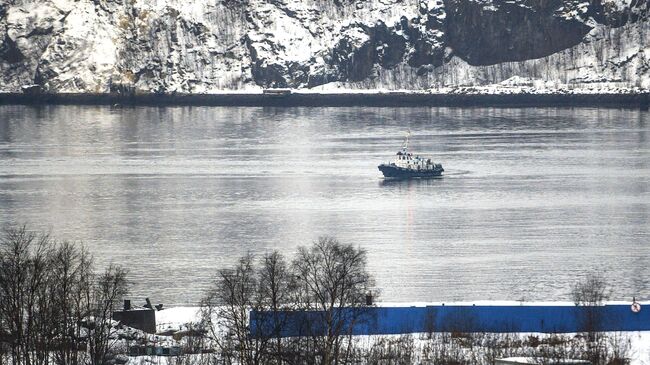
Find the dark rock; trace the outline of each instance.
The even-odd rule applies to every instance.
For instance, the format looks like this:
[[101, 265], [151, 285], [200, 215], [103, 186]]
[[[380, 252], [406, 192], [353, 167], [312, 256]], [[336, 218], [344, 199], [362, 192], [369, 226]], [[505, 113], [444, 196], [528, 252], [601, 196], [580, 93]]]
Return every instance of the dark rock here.
[[562, 6], [562, 2], [558, 0], [502, 1], [495, 0], [488, 8], [481, 2], [466, 0], [444, 0], [447, 14], [446, 35], [447, 42], [457, 55], [472, 65], [489, 65], [502, 62], [519, 61], [543, 57], [578, 44], [591, 28], [578, 19], [566, 19], [555, 14], [556, 9]]
[[16, 44], [9, 36], [5, 36], [4, 40], [0, 46], [0, 58], [4, 60], [9, 63], [18, 63], [24, 61], [25, 57]]
[[408, 29], [409, 27], [409, 20], [404, 16], [403, 15], [400, 19], [400, 29]]
[[367, 77], [370, 73], [374, 65], [376, 58], [376, 51], [372, 37], [370, 28], [362, 24], [354, 24], [344, 30], [342, 38], [338, 42], [332, 51], [331, 62], [334, 67], [338, 69], [343, 79], [353, 81], [360, 81]]
[[435, 35], [430, 32], [421, 33], [417, 30], [413, 30], [411, 34], [413, 34], [412, 49], [408, 58], [408, 64], [413, 67], [418, 67], [424, 65], [430, 65], [439, 66], [444, 63], [444, 44], [441, 40], [437, 40]]
[[31, 37], [36, 36], [47, 35], [51, 34], [54, 28], [53, 26], [49, 26], [44, 28], [36, 27], [25, 37]]
[[252, 74], [254, 79], [257, 84], [266, 88], [282, 88], [297, 87], [308, 82], [309, 69], [308, 65], [292, 62], [287, 64], [268, 62], [268, 60], [259, 59], [255, 59], [255, 56], [251, 55], [253, 59], [252, 70]]
[[647, 20], [650, 13], [650, 0], [632, 0], [627, 8], [618, 8], [615, 2], [603, 2], [602, 0], [590, 1], [590, 16], [599, 23], [607, 25], [614, 28], [623, 26], [629, 23], [634, 23], [643, 20]]
[[376, 49], [377, 53], [376, 57], [377, 61], [382, 67], [390, 69], [396, 66], [402, 62], [406, 48], [406, 40], [403, 35], [398, 34], [395, 28], [389, 28], [382, 22], [378, 22], [374, 28], [374, 41], [373, 43], [377, 45]]
[[382, 22], [378, 22], [372, 27], [361, 24], [355, 24], [344, 31], [342, 37], [333, 49], [329, 64], [339, 71], [339, 80], [359, 81], [372, 76], [376, 77], [380, 71], [379, 69], [374, 70], [375, 65], [379, 65], [383, 68], [390, 69], [402, 63], [408, 50], [408, 63], [415, 67], [427, 64], [440, 65], [444, 62], [444, 49], [443, 42], [432, 32], [421, 32], [419, 26], [411, 24], [405, 17], [399, 23], [391, 27]]
[[34, 76], [34, 83], [42, 86], [46, 84], [48, 80], [54, 78], [59, 75], [53, 68], [49, 67], [47, 60], [42, 60], [37, 67]]
[[233, 8], [240, 8], [245, 7], [247, 6], [249, 1], [247, 0], [221, 0], [221, 3], [228, 7]]
[[321, 65], [312, 70], [308, 76], [307, 86], [311, 88], [317, 86], [329, 83], [330, 82], [340, 81], [342, 79], [340, 74], [336, 70], [325, 65]]
[[419, 10], [422, 16], [414, 20], [411, 26], [406, 29], [411, 45], [409, 53], [407, 57], [407, 63], [413, 67], [419, 67], [423, 65], [430, 65], [439, 66], [443, 64], [445, 60], [445, 51], [446, 43], [444, 18], [446, 20], [446, 13], [441, 1], [437, 2], [434, 7], [430, 8], [428, 4], [424, 1], [420, 3]]

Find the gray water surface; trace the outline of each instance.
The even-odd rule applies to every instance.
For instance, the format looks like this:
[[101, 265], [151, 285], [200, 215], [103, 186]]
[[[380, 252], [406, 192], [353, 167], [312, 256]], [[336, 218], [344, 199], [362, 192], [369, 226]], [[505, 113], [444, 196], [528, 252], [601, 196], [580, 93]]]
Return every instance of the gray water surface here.
[[[535, 108], [503, 109], [479, 108], [317, 108], [153, 107], [118, 108], [87, 106], [0, 106], [0, 224], [27, 224], [34, 229], [51, 231], [56, 238], [84, 242], [93, 252], [100, 267], [112, 262], [129, 266], [133, 283], [132, 296], [172, 305], [195, 304], [216, 273], [247, 251], [261, 253], [276, 249], [291, 255], [297, 246], [309, 244], [320, 235], [332, 235], [365, 248], [384, 301], [519, 300], [568, 300], [570, 286], [586, 273], [596, 270], [605, 272], [618, 299], [650, 298], [650, 113], [636, 110]], [[376, 165], [392, 159], [409, 127], [412, 134], [412, 150], [443, 164], [447, 172], [443, 179], [412, 181], [383, 181]]]

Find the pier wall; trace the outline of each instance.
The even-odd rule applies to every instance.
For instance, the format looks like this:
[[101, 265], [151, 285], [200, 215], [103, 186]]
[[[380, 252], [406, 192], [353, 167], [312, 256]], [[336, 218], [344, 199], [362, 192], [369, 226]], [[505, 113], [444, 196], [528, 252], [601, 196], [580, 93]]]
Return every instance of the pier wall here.
[[[345, 321], [355, 335], [372, 335], [418, 333], [423, 332], [480, 332], [503, 333], [517, 332], [568, 333], [592, 331], [650, 331], [650, 308], [644, 307], [639, 313], [633, 313], [629, 305], [581, 306], [452, 306], [440, 305], [421, 307], [366, 307], [361, 314], [354, 309], [346, 308], [341, 309], [335, 314]], [[270, 328], [280, 329], [281, 336], [305, 336], [317, 334], [323, 331], [323, 313], [315, 311], [301, 311], [273, 313], [252, 311], [251, 316], [251, 335], [256, 336], [267, 335]], [[354, 323], [346, 319], [361, 318]]]
[[385, 107], [415, 106], [508, 107], [611, 107], [640, 108], [647, 111], [650, 100], [650, 93], [610, 94], [566, 94], [560, 93], [538, 94], [449, 94], [387, 92], [385, 93], [292, 93], [284, 95], [272, 95], [259, 93], [201, 94], [81, 94], [69, 93], [55, 94], [39, 93], [35, 94], [7, 93], [0, 93], [0, 105], [9, 104], [40, 105], [44, 104], [97, 105], [148, 105], [152, 106], [167, 105], [224, 106], [310, 106], [314, 107], [331, 106], [362, 106]]

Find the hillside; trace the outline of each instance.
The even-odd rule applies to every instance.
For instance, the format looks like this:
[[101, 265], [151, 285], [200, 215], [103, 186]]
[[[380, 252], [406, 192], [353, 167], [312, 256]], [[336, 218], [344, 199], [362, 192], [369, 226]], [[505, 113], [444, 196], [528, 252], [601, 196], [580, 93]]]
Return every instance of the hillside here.
[[230, 90], [250, 90], [274, 87], [323, 90], [342, 89], [395, 89], [422, 90], [496, 84], [513, 87], [600, 89], [612, 90], [650, 88], [650, 0], [472, 0], [196, 0], [191, 2], [178, 0], [0, 0], [0, 92], [18, 92], [32, 85], [52, 93], [75, 92], [212, 93]]

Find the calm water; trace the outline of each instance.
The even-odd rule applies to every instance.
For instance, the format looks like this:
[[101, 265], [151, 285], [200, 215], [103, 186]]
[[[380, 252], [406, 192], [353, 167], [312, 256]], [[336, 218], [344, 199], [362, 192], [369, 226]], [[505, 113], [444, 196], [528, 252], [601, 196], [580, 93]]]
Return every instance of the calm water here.
[[[195, 303], [218, 269], [227, 266], [246, 251], [261, 252], [278, 249], [288, 254], [322, 235], [331, 235], [368, 249], [370, 266], [380, 285], [384, 301], [440, 301], [490, 299], [567, 300], [570, 285], [589, 270], [605, 271], [618, 298], [650, 297], [650, 113], [633, 110], [590, 109], [332, 108], [218, 108], [204, 107], [154, 108], [126, 108], [63, 106], [34, 107], [0, 106], [0, 224], [26, 224], [35, 229], [50, 230], [56, 238], [85, 242], [91, 249], [101, 267], [111, 261], [131, 267], [134, 299], [149, 296], [153, 301], [173, 305]], [[383, 182], [376, 166], [397, 152], [407, 127], [412, 131], [412, 149], [443, 164], [448, 174], [441, 180]]]

